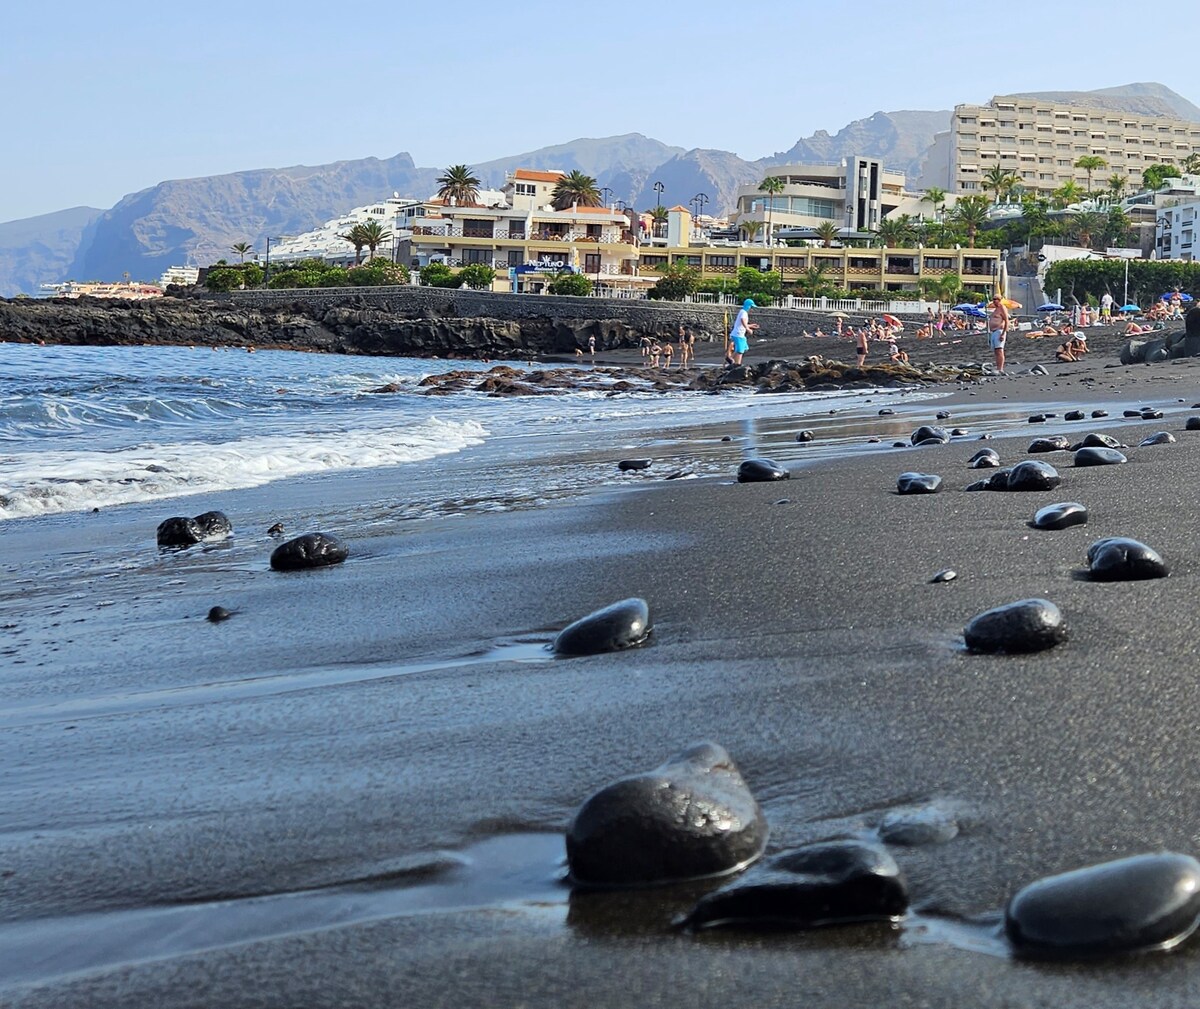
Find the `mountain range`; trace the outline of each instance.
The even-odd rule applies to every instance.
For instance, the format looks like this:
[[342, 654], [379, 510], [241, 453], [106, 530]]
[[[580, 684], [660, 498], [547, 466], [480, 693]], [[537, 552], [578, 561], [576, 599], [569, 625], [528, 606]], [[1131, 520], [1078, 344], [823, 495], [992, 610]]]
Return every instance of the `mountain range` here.
[[[229, 254], [231, 244], [245, 240], [261, 250], [267, 237], [303, 233], [352, 208], [380, 200], [393, 192], [425, 198], [435, 192], [442, 168], [418, 167], [406, 152], [387, 159], [367, 158], [314, 166], [251, 170], [201, 178], [168, 181], [129, 195], [107, 210], [82, 207], [0, 224], [0, 296], [37, 292], [40, 284], [65, 280], [115, 280], [127, 272], [136, 279], [153, 280], [169, 266], [191, 262], [203, 265]], [[912, 186], [945, 185], [946, 137], [951, 111], [882, 111], [850, 123], [834, 134], [821, 130], [768, 157], [749, 162], [728, 151], [678, 148], [638, 134], [576, 140], [472, 166], [488, 188], [500, 188], [506, 174], [519, 167], [584, 171], [618, 198], [644, 209], [658, 202], [653, 183], [662, 182], [664, 204], [687, 204], [698, 192], [708, 195], [707, 213], [723, 213], [735, 207], [738, 188], [759, 182], [774, 164], [832, 162], [854, 155], [880, 157], [888, 167], [904, 171]], [[1159, 83], [1139, 83], [1089, 92], [1030, 92], [1044, 99], [1096, 104], [1145, 114], [1172, 115], [1200, 122], [1200, 108]]]

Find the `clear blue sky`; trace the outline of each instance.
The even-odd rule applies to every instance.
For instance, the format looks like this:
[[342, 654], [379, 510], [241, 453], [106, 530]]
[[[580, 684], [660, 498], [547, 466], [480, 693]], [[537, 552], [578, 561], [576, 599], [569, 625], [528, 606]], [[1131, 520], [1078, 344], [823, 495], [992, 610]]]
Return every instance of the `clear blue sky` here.
[[577, 5], [558, 0], [452, 4], [321, 0], [103, 4], [68, 0], [56, 4], [8, 3], [0, 30], [0, 92], [6, 97], [5, 157], [0, 158], [0, 222], [84, 204], [108, 208], [124, 195], [166, 179], [409, 152], [420, 166], [479, 162], [573, 139], [639, 132], [679, 146], [726, 149], [750, 159], [781, 151], [817, 129], [835, 130], [879, 110], [949, 108], [1009, 91], [1087, 89], [1155, 79], [1200, 105], [1197, 7], [1093, 0], [1085, 4], [1024, 0], [963, 6], [950, 0], [833, 3], [802, 0], [651, 2], [632, 0]]

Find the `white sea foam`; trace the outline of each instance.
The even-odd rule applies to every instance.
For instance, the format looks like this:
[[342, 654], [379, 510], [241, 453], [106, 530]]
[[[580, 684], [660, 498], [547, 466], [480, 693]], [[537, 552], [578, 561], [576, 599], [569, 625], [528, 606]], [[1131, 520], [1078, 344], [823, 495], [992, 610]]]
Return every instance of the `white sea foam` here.
[[206, 492], [254, 487], [280, 480], [319, 472], [392, 466], [428, 459], [482, 444], [488, 433], [477, 421], [449, 422], [433, 417], [409, 426], [253, 437], [214, 444], [187, 442], [141, 445], [109, 452], [49, 450], [11, 454], [0, 457], [0, 520], [12, 518], [80, 510]]

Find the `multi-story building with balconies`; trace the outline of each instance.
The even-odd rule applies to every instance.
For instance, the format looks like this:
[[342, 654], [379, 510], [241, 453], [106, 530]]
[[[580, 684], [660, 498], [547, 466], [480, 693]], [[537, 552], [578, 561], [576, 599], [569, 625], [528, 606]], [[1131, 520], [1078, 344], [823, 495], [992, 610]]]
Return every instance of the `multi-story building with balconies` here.
[[1200, 124], [1173, 118], [1139, 115], [1128, 112], [1019, 96], [996, 96], [986, 105], [957, 105], [952, 116], [950, 147], [950, 191], [957, 194], [982, 193], [985, 174], [996, 165], [1017, 176], [1024, 191], [1048, 195], [1069, 180], [1086, 189], [1089, 180], [1085, 169], [1074, 167], [1081, 156], [1103, 157], [1106, 166], [1092, 177], [1092, 188], [1103, 188], [1111, 175], [1127, 176], [1133, 189], [1139, 184], [1144, 170], [1154, 163], [1181, 165], [1191, 153], [1200, 151]]

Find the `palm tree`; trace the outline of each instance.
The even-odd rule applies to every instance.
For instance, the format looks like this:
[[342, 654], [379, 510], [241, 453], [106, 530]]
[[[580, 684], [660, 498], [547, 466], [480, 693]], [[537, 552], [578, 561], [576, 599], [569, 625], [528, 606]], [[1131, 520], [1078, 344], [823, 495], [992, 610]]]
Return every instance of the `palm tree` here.
[[881, 221], [875, 232], [885, 249], [903, 245], [913, 240], [913, 230], [910, 216], [905, 213], [894, 218], [886, 218]]
[[358, 226], [363, 243], [369, 250], [369, 258], [374, 258], [378, 247], [385, 242], [391, 239], [392, 235], [390, 231], [385, 230], [377, 221], [369, 221]]
[[989, 200], [983, 195], [970, 195], [959, 198], [953, 210], [951, 216], [954, 223], [960, 226], [965, 230], [968, 242], [968, 247], [974, 248], [976, 235], [978, 231], [987, 220], [990, 208]]
[[590, 207], [602, 206], [601, 192], [597, 187], [597, 180], [575, 169], [567, 175], [562, 177], [556, 185], [552, 194], [552, 204], [556, 210], [564, 210], [576, 205]]
[[809, 297], [819, 297], [819, 292], [827, 286], [826, 272], [827, 264], [819, 260], [806, 269], [797, 282], [798, 288]]
[[1073, 216], [1070, 220], [1070, 226], [1080, 245], [1085, 248], [1091, 248], [1094, 236], [1098, 234], [1105, 225], [1105, 217], [1098, 213], [1088, 211]]
[[1129, 179], [1128, 176], [1115, 173], [1109, 177], [1108, 184], [1109, 191], [1114, 201], [1120, 201], [1128, 186]]
[[1109, 208], [1102, 231], [1102, 236], [1106, 244], [1112, 246], [1122, 246], [1128, 240], [1131, 224], [1128, 214], [1122, 207], [1114, 205]]
[[667, 222], [669, 213], [666, 207], [659, 204], [645, 212], [651, 215], [654, 225], [654, 234], [661, 235], [662, 226]]
[[472, 168], [464, 164], [449, 166], [443, 175], [436, 180], [440, 187], [437, 192], [437, 197], [448, 202], [452, 200], [459, 206], [475, 206], [478, 196], [478, 187], [482, 184], [480, 179], [473, 174]]
[[768, 194], [767, 203], [767, 231], [768, 237], [772, 234], [771, 221], [773, 206], [773, 197], [783, 191], [785, 187], [784, 179], [776, 176], [767, 176], [759, 186], [759, 190]]
[[839, 229], [836, 223], [832, 221], [824, 221], [814, 229], [814, 233], [817, 238], [822, 241], [824, 248], [831, 248], [834, 240], [839, 236]]
[[996, 198], [995, 202], [999, 204], [1011, 193], [1012, 189], [1020, 183], [1020, 177], [1013, 172], [1004, 168], [997, 163], [990, 168], [984, 175], [981, 182], [981, 186], [985, 191], [994, 190]]
[[1087, 175], [1087, 193], [1090, 198], [1092, 194], [1092, 182], [1093, 172], [1107, 167], [1108, 163], [1106, 159], [1097, 155], [1085, 155], [1078, 158], [1074, 164], [1074, 168], [1080, 168], [1085, 170]]
[[763, 222], [757, 220], [749, 219], [741, 222], [739, 227], [747, 233], [747, 238], [750, 243], [753, 243], [757, 234], [764, 226]]
[[1200, 174], [1200, 152], [1193, 152], [1184, 159], [1181, 166], [1183, 171], [1188, 174]]
[[1062, 208], [1079, 202], [1084, 195], [1083, 191], [1080, 188], [1073, 180], [1068, 180], [1052, 193], [1056, 207]]
[[921, 202], [929, 202], [933, 207], [937, 220], [941, 221], [941, 213], [944, 212], [947, 193], [944, 189], [934, 186], [927, 189], [924, 194]]
[[363, 248], [369, 244], [362, 224], [357, 224], [346, 234], [339, 235], [338, 237], [352, 244], [355, 249], [355, 266], [361, 265], [362, 252]]
[[244, 241], [236, 243], [230, 247], [230, 250], [240, 255], [240, 262], [244, 263], [246, 254], [252, 252], [252, 246]]

